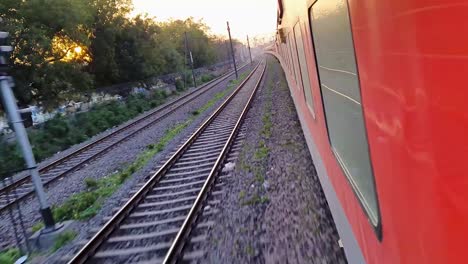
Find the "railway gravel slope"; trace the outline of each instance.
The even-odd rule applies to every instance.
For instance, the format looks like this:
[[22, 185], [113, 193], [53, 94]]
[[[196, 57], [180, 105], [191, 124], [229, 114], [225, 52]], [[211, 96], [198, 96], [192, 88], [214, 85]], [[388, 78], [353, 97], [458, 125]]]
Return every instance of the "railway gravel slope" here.
[[234, 170], [224, 182], [222, 204], [214, 205], [211, 208], [220, 212], [211, 220], [215, 223], [208, 233], [207, 243], [198, 246], [205, 252], [203, 258], [195, 263], [319, 263], [342, 264], [346, 263], [344, 254], [338, 243], [339, 238], [312, 161], [301, 128], [282, 70], [276, 60], [270, 57], [264, 86], [258, 92], [245, 125], [247, 127], [245, 141]]

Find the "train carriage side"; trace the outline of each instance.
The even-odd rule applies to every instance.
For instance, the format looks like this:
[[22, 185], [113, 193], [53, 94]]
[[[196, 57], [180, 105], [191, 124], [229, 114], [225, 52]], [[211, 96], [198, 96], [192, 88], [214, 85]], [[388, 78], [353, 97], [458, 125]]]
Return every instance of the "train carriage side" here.
[[367, 0], [278, 0], [278, 27], [275, 53], [284, 69], [313, 159], [350, 263], [388, 264], [439, 263], [465, 263], [463, 256], [464, 239], [468, 234], [468, 179], [465, 175], [468, 165], [464, 160], [468, 149], [468, 138], [463, 133], [468, 126], [468, 117], [464, 110], [468, 93], [464, 79], [468, 72], [468, 3], [454, 0], [417, 0], [395, 1]]

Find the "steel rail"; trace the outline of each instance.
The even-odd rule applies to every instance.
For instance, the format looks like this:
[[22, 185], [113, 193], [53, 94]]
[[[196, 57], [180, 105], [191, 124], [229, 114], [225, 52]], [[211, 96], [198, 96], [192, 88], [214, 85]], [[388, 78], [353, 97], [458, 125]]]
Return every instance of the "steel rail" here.
[[[142, 131], [150, 126], [166, 117], [175, 111], [181, 106], [186, 104], [194, 100], [221, 82], [233, 75], [235, 71], [231, 71], [213, 80], [204, 84], [195, 90], [173, 100], [147, 113], [128, 124], [127, 124], [96, 140], [89, 143], [70, 153], [65, 156], [51, 162], [43, 167], [39, 168], [39, 172], [42, 173], [52, 170], [57, 166], [66, 162], [87, 150], [108, 139], [110, 139], [120, 133], [124, 132], [128, 129], [137, 125], [154, 115], [156, 115], [182, 101], [185, 99], [189, 98], [187, 101], [183, 102], [177, 107], [175, 107], [149, 123], [114, 142], [75, 165], [65, 169], [49, 180], [45, 181], [43, 185], [48, 185], [61, 178], [80, 167], [84, 164], [97, 157], [134, 135]], [[25, 184], [30, 181], [30, 175], [27, 175], [6, 186], [0, 188], [0, 197]], [[8, 203], [0, 207], [0, 213], [17, 203], [27, 198], [35, 192], [32, 188], [31, 190]], [[245, 68], [248, 64], [244, 64], [241, 68]], [[193, 96], [192, 99], [188, 97]]]
[[70, 261], [69, 264], [85, 263], [88, 260], [95, 254], [98, 249], [108, 238], [143, 200], [153, 188], [165, 175], [177, 161], [188, 149], [192, 144], [216, 118], [231, 101], [249, 80], [256, 71], [260, 64], [258, 64], [247, 77], [225, 101], [214, 112], [185, 142], [150, 178], [103, 226], [80, 250]]
[[192, 229], [203, 208], [203, 206], [206, 201], [218, 175], [221, 169], [221, 166], [224, 162], [233, 144], [238, 132], [239, 131], [252, 102], [256, 92], [263, 78], [266, 68], [266, 63], [261, 74], [240, 116], [237, 121], [235, 126], [230, 135], [205, 182], [181, 227], [164, 259], [163, 263], [175, 263], [179, 258], [186, 241], [189, 236]]

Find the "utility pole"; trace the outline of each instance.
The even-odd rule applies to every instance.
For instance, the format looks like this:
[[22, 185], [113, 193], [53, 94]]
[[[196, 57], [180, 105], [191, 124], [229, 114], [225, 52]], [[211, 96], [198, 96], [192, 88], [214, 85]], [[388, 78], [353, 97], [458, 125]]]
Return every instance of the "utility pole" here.
[[9, 68], [7, 60], [8, 54], [13, 50], [11, 46], [3, 46], [3, 45], [8, 36], [8, 32], [0, 32], [0, 84], [1, 94], [3, 101], [3, 105], [8, 117], [10, 124], [15, 132], [17, 140], [23, 154], [27, 167], [31, 174], [31, 177], [40, 206], [40, 212], [46, 229], [51, 230], [55, 229], [55, 222], [45, 194], [44, 189], [33, 153], [31, 147], [26, 130], [21, 119], [12, 89], [14, 85], [12, 77], [7, 74]]
[[[192, 72], [193, 81], [195, 89], [197, 87], [196, 82], [194, 70], [194, 66], [192, 53], [193, 52], [189, 51], [190, 56], [190, 60]], [[189, 50], [188, 43], [187, 32], [184, 32], [185, 36], [185, 44], [186, 50]]]
[[227, 61], [229, 61], [231, 56], [230, 53], [230, 49], [228, 41], [226, 39], [225, 43], [227, 54]]
[[235, 71], [236, 79], [238, 79], [238, 75], [237, 68], [236, 64], [234, 51], [232, 42], [231, 35], [230, 31], [229, 22], [227, 22], [227, 28], [230, 42], [231, 52], [233, 63]]
[[187, 43], [186, 32], [184, 32], [185, 37], [184, 38], [184, 64], [183, 71], [184, 85], [184, 89], [187, 89], [186, 71], [187, 61]]
[[247, 34], [247, 39], [248, 49], [250, 58], [251, 66], [253, 64], [251, 52], [250, 44], [249, 43], [249, 38]]

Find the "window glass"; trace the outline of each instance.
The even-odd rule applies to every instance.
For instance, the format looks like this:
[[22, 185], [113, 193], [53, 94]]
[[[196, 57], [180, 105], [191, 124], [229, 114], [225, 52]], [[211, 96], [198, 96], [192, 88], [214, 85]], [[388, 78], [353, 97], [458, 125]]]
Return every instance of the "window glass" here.
[[296, 83], [298, 82], [297, 75], [297, 67], [295, 61], [295, 54], [297, 54], [293, 40], [293, 34], [294, 33], [290, 32], [289, 37], [289, 42], [291, 62], [292, 74], [294, 75], [294, 79]]
[[285, 48], [285, 53], [287, 54], [288, 64], [288, 68], [290, 74], [292, 71], [291, 56], [289, 50], [289, 37]]
[[285, 60], [287, 67], [288, 72], [290, 69], [290, 64], [289, 55], [287, 51], [288, 51], [287, 48], [287, 44], [283, 44], [283, 52]]
[[288, 37], [287, 42], [285, 45], [285, 52], [287, 60], [288, 68], [289, 73], [291, 73], [291, 60], [290, 56], [288, 43], [289, 39]]
[[310, 8], [310, 20], [315, 50], [326, 119], [331, 146], [335, 155], [372, 223], [377, 226], [379, 221], [378, 204], [369, 152], [360, 94], [360, 87], [356, 63], [348, 9], [346, 0], [319, 0]]
[[308, 70], [306, 61], [304, 48], [302, 36], [301, 31], [300, 23], [297, 23], [294, 28], [294, 32], [299, 61], [300, 70], [300, 74], [302, 78], [302, 82], [303, 90], [307, 104], [312, 113], [314, 113], [313, 109], [313, 101]]
[[[298, 50], [296, 43], [294, 31], [292, 33], [291, 42], [293, 58], [293, 62], [295, 70], [295, 76], [296, 82], [298, 87], [300, 87], [301, 79], [301, 71], [299, 67]], [[298, 24], [297, 22], [296, 26]], [[294, 29], [296, 27], [295, 25]]]

